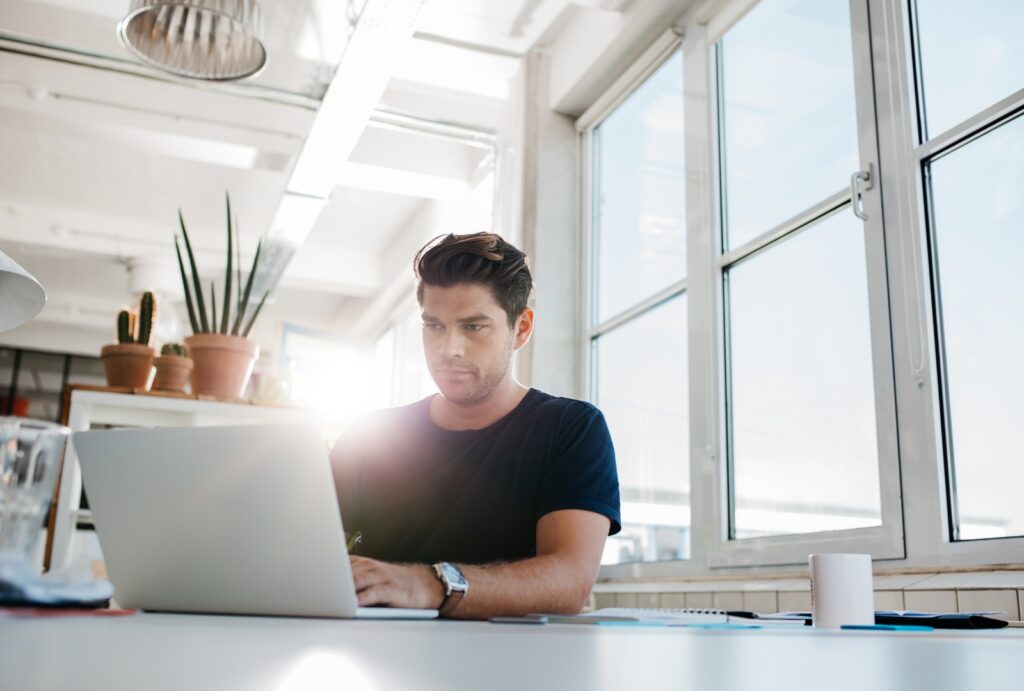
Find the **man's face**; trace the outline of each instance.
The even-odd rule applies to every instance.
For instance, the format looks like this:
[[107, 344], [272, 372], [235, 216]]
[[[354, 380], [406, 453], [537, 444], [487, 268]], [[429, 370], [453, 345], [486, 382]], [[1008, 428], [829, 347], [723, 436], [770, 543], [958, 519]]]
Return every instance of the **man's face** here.
[[514, 351], [526, 343], [532, 328], [532, 310], [528, 309], [518, 318], [514, 327], [509, 326], [507, 315], [495, 299], [489, 288], [477, 283], [461, 283], [450, 287], [424, 286], [422, 299], [423, 339], [426, 360], [432, 377], [446, 399], [462, 405], [470, 405], [486, 399], [506, 378]]

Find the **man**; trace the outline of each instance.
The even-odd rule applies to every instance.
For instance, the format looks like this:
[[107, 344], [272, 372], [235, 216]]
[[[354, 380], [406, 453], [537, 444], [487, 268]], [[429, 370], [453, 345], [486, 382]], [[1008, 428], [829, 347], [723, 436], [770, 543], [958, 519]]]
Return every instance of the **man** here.
[[493, 233], [437, 238], [419, 251], [414, 261], [427, 365], [440, 393], [413, 404], [372, 414], [352, 426], [335, 445], [331, 457], [345, 530], [362, 536], [350, 559], [360, 606], [440, 608], [442, 616], [472, 619], [537, 612], [577, 613], [584, 605], [595, 580], [606, 537], [620, 530], [619, 493], [613, 448], [602, 413], [588, 403], [552, 396], [519, 384], [510, 371], [514, 353], [528, 343], [534, 327], [534, 310], [528, 305], [533, 282], [525, 255]]

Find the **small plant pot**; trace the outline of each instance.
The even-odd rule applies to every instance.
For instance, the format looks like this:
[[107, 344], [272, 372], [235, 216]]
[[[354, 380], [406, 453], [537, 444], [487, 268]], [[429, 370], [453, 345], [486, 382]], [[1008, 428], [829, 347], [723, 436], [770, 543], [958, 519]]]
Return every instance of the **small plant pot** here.
[[185, 339], [186, 345], [194, 363], [191, 375], [192, 394], [238, 399], [243, 395], [259, 353], [259, 345], [247, 338], [225, 334], [207, 334], [194, 335]]
[[185, 386], [188, 384], [193, 367], [193, 360], [189, 357], [170, 355], [161, 355], [155, 359], [156, 374], [152, 384], [152, 390], [156, 391], [185, 392]]
[[101, 350], [101, 359], [104, 365], [108, 387], [123, 387], [144, 390], [148, 390], [153, 375], [155, 352], [151, 347], [140, 344], [124, 343], [104, 346]]

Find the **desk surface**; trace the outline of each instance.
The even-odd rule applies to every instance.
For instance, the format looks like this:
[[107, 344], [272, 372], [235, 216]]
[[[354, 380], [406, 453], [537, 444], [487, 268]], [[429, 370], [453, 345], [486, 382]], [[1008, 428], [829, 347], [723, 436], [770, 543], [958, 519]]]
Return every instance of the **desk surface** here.
[[737, 631], [561, 625], [532, 626], [443, 621], [422, 622], [349, 621], [143, 614], [126, 617], [0, 620], [0, 690], [201, 689], [260, 691], [459, 689], [713, 690], [794, 689], [873, 691], [1014, 688], [1024, 666], [1024, 637], [1014, 631], [907, 633], [760, 629]]

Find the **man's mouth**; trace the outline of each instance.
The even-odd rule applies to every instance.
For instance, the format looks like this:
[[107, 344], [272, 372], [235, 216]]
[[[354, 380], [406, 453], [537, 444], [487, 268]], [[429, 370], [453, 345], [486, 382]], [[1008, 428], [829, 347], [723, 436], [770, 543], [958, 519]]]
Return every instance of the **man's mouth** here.
[[437, 371], [441, 374], [449, 376], [454, 376], [467, 375], [472, 373], [472, 370], [460, 368], [441, 367]]

